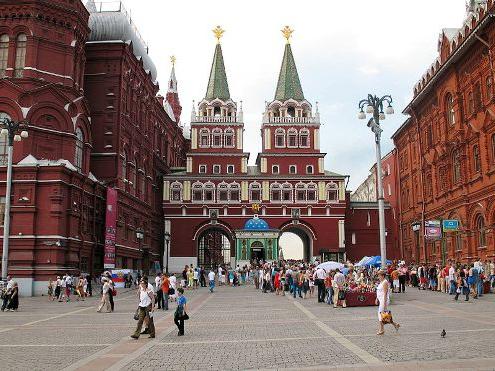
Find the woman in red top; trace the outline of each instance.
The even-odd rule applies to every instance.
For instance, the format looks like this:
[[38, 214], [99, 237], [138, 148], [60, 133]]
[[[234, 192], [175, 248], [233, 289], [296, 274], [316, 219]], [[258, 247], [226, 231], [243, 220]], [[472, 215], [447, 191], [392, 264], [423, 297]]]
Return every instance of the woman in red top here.
[[276, 289], [276, 295], [279, 295], [280, 293], [280, 272], [277, 270], [275, 273], [274, 281], [274, 285]]
[[324, 283], [327, 295], [326, 303], [329, 305], [332, 305], [333, 303], [333, 296], [332, 277], [331, 272], [328, 272], [327, 277], [325, 277]]

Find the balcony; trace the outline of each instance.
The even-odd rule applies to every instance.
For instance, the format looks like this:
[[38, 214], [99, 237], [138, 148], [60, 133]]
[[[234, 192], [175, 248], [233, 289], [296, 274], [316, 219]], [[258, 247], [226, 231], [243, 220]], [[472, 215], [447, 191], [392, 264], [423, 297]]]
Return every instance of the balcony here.
[[242, 121], [238, 120], [236, 116], [195, 116], [193, 120], [192, 119], [192, 123], [242, 123]]
[[292, 124], [296, 123], [297, 124], [320, 124], [320, 122], [319, 117], [292, 117], [288, 116], [286, 117], [264, 117], [263, 120], [263, 124]]

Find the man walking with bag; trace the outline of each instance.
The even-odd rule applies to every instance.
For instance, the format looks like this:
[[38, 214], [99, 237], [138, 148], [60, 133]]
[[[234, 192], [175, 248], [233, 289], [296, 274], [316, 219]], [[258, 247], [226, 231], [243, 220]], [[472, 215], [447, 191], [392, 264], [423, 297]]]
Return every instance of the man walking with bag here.
[[324, 269], [320, 267], [318, 267], [315, 272], [313, 278], [318, 288], [318, 302], [320, 303], [324, 303], [325, 299], [325, 288], [324, 284], [325, 276], [326, 273]]

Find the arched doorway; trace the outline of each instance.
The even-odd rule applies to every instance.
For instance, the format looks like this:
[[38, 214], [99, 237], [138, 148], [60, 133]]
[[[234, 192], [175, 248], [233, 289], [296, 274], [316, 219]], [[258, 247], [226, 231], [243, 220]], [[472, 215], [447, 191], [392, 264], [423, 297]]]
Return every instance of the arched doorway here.
[[260, 241], [254, 241], [251, 245], [251, 259], [257, 261], [264, 261], [266, 257], [265, 255], [265, 251], [263, 243]]
[[214, 268], [222, 264], [229, 264], [231, 261], [231, 242], [225, 232], [216, 228], [211, 228], [203, 232], [198, 239], [198, 265], [207, 268]]
[[300, 260], [309, 261], [311, 257], [311, 252], [312, 240], [305, 231], [299, 228], [295, 227], [284, 228], [279, 238], [279, 248], [281, 248], [283, 255], [285, 260]]

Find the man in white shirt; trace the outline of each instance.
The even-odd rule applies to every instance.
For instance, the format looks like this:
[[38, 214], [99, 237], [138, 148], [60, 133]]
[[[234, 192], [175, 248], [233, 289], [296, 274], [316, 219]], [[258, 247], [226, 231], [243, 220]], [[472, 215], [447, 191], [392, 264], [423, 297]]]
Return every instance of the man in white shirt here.
[[194, 269], [193, 276], [193, 288], [196, 289], [199, 287], [199, 267], [197, 267]]
[[325, 301], [325, 294], [324, 281], [326, 274], [325, 270], [323, 268], [319, 267], [318, 267], [315, 272], [313, 278], [318, 288], [318, 302], [320, 303], [324, 303]]
[[[345, 276], [337, 269], [336, 273], [332, 282], [332, 284], [334, 291], [334, 299], [333, 297], [334, 304], [334, 308], [336, 308], [339, 301], [339, 292], [344, 289], [343, 288], [345, 281]], [[342, 302], [342, 307], [346, 308], [346, 302], [344, 297], [344, 299], [340, 301]]]
[[208, 275], [209, 283], [209, 287], [210, 293], [213, 293], [215, 285], [215, 274], [212, 269], [209, 273]]
[[147, 320], [147, 333], [149, 333], [149, 338], [155, 338], [155, 329], [153, 319], [153, 314], [155, 302], [155, 296], [153, 290], [152, 285], [149, 284], [145, 278], [141, 278], [140, 285], [138, 291], [138, 295], [139, 301], [137, 314], [138, 316], [138, 320], [137, 327], [134, 334], [130, 337], [137, 340], [141, 333], [141, 329], [144, 321]]
[[449, 288], [449, 295], [451, 295], [455, 294], [456, 290], [455, 267], [451, 264], [448, 272]]

